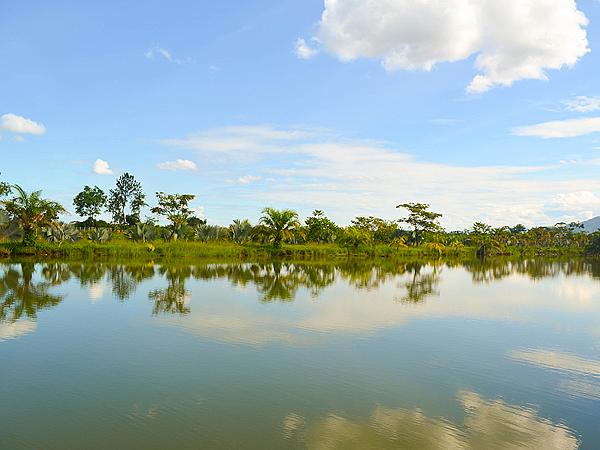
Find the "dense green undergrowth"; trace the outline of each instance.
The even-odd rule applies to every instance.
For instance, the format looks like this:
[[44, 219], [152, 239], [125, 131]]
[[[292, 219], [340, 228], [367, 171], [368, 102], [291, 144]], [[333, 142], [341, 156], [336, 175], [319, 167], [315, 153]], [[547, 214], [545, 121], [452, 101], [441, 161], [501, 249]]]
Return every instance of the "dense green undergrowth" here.
[[[254, 244], [246, 244], [242, 245], [225, 241], [203, 243], [183, 241], [169, 242], [157, 241], [150, 243], [141, 243], [123, 240], [104, 243], [97, 243], [86, 241], [59, 244], [39, 241], [33, 246], [25, 246], [19, 243], [0, 243], [0, 257], [22, 256], [88, 258], [130, 258], [134, 259], [179, 258], [217, 258], [248, 259], [276, 258], [291, 259], [335, 259], [352, 257], [399, 258], [426, 257], [459, 257], [472, 258], [476, 253], [476, 247], [446, 247], [422, 245], [417, 247], [395, 247], [388, 245], [372, 245], [349, 248], [334, 244], [285, 244], [278, 249], [270, 245]], [[575, 248], [528, 248], [507, 248], [500, 254], [491, 254], [488, 256], [579, 256], [582, 250]]]

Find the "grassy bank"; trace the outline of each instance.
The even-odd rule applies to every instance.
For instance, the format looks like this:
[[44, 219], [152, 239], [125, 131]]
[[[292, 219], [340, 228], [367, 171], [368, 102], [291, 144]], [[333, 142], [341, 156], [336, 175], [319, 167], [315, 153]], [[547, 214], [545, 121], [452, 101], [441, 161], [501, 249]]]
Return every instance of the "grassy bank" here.
[[[8, 257], [23, 256], [50, 257], [63, 257], [81, 259], [106, 258], [151, 259], [163, 258], [170, 259], [183, 258], [187, 259], [208, 258], [251, 259], [279, 258], [288, 259], [338, 259], [351, 257], [358, 258], [376, 258], [459, 257], [472, 258], [476, 252], [475, 247], [444, 247], [423, 245], [418, 247], [394, 247], [387, 245], [373, 245], [354, 248], [346, 248], [336, 244], [304, 244], [284, 245], [278, 249], [268, 245], [252, 244], [241, 245], [230, 242], [221, 241], [205, 243], [189, 241], [140, 243], [124, 240], [118, 240], [108, 243], [96, 243], [84, 241], [59, 245], [41, 241], [31, 248], [15, 243], [0, 243], [0, 256]], [[550, 248], [528, 248], [504, 249], [501, 256], [577, 256], [581, 254], [580, 249]]]

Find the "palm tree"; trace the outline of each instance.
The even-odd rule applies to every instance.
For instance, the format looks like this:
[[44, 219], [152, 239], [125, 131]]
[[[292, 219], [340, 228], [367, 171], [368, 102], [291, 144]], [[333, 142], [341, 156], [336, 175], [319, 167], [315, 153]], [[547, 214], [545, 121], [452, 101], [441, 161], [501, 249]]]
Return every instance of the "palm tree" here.
[[247, 219], [241, 220], [236, 218], [229, 227], [229, 232], [231, 240], [239, 244], [243, 244], [248, 238], [252, 230], [252, 227], [250, 223]]
[[66, 212], [65, 208], [59, 203], [41, 197], [41, 191], [35, 191], [29, 194], [18, 185], [13, 185], [16, 195], [11, 199], [2, 202], [3, 207], [10, 219], [17, 222], [23, 231], [23, 243], [27, 245], [33, 245], [35, 241], [37, 230], [42, 227], [49, 225], [57, 218], [58, 214]]
[[275, 247], [280, 247], [282, 242], [283, 241], [293, 239], [294, 234], [301, 225], [298, 219], [298, 214], [294, 211], [287, 209], [283, 210], [279, 210], [272, 208], [265, 208], [263, 211], [263, 215], [260, 219], [260, 224], [264, 225], [271, 241]]

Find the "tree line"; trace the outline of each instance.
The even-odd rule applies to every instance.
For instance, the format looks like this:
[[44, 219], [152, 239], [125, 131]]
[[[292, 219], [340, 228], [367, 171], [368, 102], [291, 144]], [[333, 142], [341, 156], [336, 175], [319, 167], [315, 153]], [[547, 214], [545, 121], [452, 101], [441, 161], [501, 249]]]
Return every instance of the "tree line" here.
[[[586, 234], [579, 223], [558, 223], [552, 226], [528, 228], [522, 225], [495, 227], [479, 222], [466, 231], [445, 231], [439, 222], [443, 214], [431, 211], [429, 205], [422, 203], [402, 203], [395, 207], [405, 212], [404, 217], [394, 221], [371, 216], [358, 216], [347, 226], [340, 226], [327, 217], [322, 210], [316, 210], [302, 223], [296, 211], [288, 209], [265, 208], [257, 224], [252, 225], [248, 219], [236, 219], [227, 227], [209, 224], [206, 220], [196, 216], [190, 204], [196, 197], [191, 194], [156, 192], [154, 206], [149, 205], [141, 183], [131, 174], [125, 173], [116, 180], [115, 187], [107, 193], [97, 186], [85, 186], [73, 199], [74, 211], [84, 220], [67, 223], [59, 221], [59, 216], [68, 212], [60, 203], [44, 198], [41, 191], [27, 192], [19, 186], [0, 181], [0, 237], [4, 240], [20, 241], [31, 247], [40, 238], [60, 244], [85, 238], [95, 242], [109, 242], [117, 232], [134, 241], [147, 242], [158, 240], [171, 241], [182, 240], [208, 242], [213, 241], [230, 241], [240, 244], [253, 243], [270, 244], [278, 249], [284, 243], [335, 243], [352, 249], [373, 245], [388, 245], [399, 248], [424, 245], [435, 251], [450, 247], [475, 247], [479, 255], [511, 253], [515, 250], [535, 247], [550, 248], [568, 248], [600, 254], [600, 233]], [[142, 207], [149, 207], [153, 216], [141, 218]], [[111, 216], [111, 223], [98, 219], [104, 211]], [[157, 218], [163, 219], [168, 225], [159, 225]]]

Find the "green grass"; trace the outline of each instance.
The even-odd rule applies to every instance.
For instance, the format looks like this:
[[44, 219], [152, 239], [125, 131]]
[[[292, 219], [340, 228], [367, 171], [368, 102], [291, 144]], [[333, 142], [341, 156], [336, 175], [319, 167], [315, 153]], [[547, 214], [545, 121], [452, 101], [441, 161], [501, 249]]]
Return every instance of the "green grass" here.
[[[286, 259], [336, 259], [357, 258], [430, 258], [434, 257], [471, 258], [475, 256], [475, 247], [447, 247], [440, 250], [427, 246], [398, 248], [387, 245], [372, 245], [349, 249], [336, 244], [285, 244], [279, 250], [268, 245], [252, 244], [240, 245], [225, 241], [219, 241], [206, 243], [185, 241], [171, 242], [156, 241], [148, 244], [133, 242], [120, 237], [108, 243], [96, 243], [88, 241], [80, 241], [76, 243], [65, 243], [61, 245], [40, 241], [33, 247], [25, 247], [17, 243], [0, 243], [0, 257], [21, 256], [52, 257], [63, 257], [80, 259], [111, 258], [142, 259], [168, 259], [183, 258], [187, 259], [214, 258], [240, 259], [240, 260], [277, 258]], [[501, 256], [564, 256], [581, 254], [581, 250], [556, 248], [548, 249], [531, 247], [523, 249], [508, 249]]]

